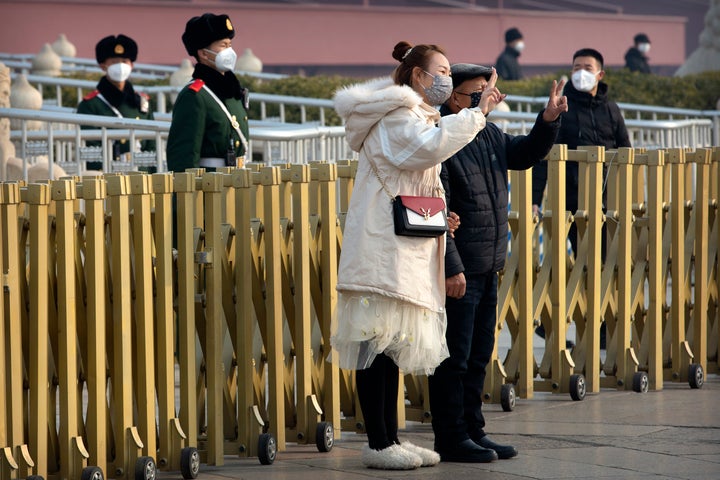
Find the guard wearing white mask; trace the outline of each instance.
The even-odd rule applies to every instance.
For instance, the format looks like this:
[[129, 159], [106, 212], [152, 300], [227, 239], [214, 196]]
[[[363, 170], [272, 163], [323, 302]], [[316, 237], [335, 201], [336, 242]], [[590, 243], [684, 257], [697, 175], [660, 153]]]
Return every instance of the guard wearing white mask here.
[[[116, 36], [110, 35], [100, 40], [97, 44], [95, 50], [98, 64], [105, 74], [98, 83], [96, 89], [84, 97], [77, 108], [77, 113], [136, 119], [154, 119], [149, 107], [149, 99], [148, 94], [136, 92], [129, 80], [138, 52], [136, 41], [122, 34]], [[112, 154], [113, 160], [119, 160], [121, 156], [130, 152], [130, 143], [128, 138], [113, 142]], [[155, 142], [148, 140], [136, 145], [135, 150], [140, 149], [150, 151], [155, 150]], [[102, 162], [87, 162], [87, 170], [102, 170]], [[101, 142], [87, 142], [87, 146], [99, 146]]]
[[188, 20], [182, 39], [187, 52], [197, 60], [192, 81], [181, 90], [173, 107], [172, 121], [167, 144], [168, 170], [180, 172], [188, 168], [202, 167], [210, 170], [227, 166], [242, 166], [248, 147], [248, 124], [247, 111], [248, 91], [241, 86], [234, 72], [237, 56], [230, 43], [236, 32], [228, 16], [206, 13]]

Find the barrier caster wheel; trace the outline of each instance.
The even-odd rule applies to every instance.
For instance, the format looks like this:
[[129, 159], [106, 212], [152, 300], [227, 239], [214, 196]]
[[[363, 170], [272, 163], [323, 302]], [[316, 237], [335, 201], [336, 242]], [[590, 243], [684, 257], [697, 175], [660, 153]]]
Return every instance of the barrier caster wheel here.
[[155, 462], [153, 458], [148, 456], [138, 457], [135, 468], [135, 480], [155, 480], [156, 476], [157, 470]]
[[186, 447], [181, 450], [180, 467], [181, 465], [181, 473], [184, 479], [194, 479], [198, 476], [200, 468], [200, 458], [198, 450], [193, 447]]
[[318, 451], [323, 452], [329, 452], [332, 450], [334, 443], [334, 429], [332, 423], [326, 422], [321, 422], [317, 424], [316, 435], [316, 444]]
[[514, 385], [510, 384], [503, 384], [501, 387], [501, 404], [503, 411], [509, 412], [514, 410], [516, 399]]
[[633, 376], [633, 381], [632, 388], [634, 392], [643, 393], [647, 393], [649, 389], [649, 380], [646, 372], [635, 372]]
[[688, 374], [690, 388], [697, 389], [702, 387], [704, 383], [704, 372], [701, 364], [690, 364]]
[[264, 465], [269, 465], [273, 463], [276, 457], [277, 451], [277, 447], [276, 442], [274, 438], [270, 433], [264, 433], [259, 436], [258, 447], [258, 455], [260, 463]]
[[580, 401], [584, 399], [586, 392], [586, 384], [584, 376], [581, 374], [575, 374], [570, 376], [570, 395], [573, 401]]
[[81, 480], [104, 480], [104, 476], [103, 472], [101, 468], [97, 466], [89, 466], [82, 469], [81, 475]]

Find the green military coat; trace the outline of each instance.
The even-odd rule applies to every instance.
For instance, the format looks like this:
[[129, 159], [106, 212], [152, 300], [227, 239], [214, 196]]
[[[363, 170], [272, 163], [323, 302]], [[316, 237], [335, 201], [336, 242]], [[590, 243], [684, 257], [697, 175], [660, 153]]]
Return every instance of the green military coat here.
[[[246, 154], [244, 146], [228, 117], [209, 92], [204, 88], [205, 82], [201, 79], [197, 79], [180, 91], [173, 108], [172, 121], [167, 144], [167, 164], [170, 171], [181, 172], [188, 168], [201, 167], [200, 158], [227, 158], [231, 145], [235, 152], [235, 157], [242, 157]], [[230, 114], [235, 117], [246, 140], [248, 139], [248, 116], [242, 98], [223, 98], [215, 92]]]
[[[77, 113], [114, 117], [118, 116], [109, 105], [112, 105], [121, 114], [123, 118], [153, 120], [153, 115], [149, 107], [149, 98], [147, 94], [135, 92], [130, 82], [126, 82], [124, 91], [120, 91], [104, 77], [98, 82], [98, 88], [84, 97], [77, 107]], [[130, 144], [129, 139], [123, 139], [113, 143], [113, 157], [116, 161], [120, 155], [130, 151]], [[143, 151], [155, 151], [155, 140], [146, 140], [140, 143]], [[102, 162], [88, 162], [87, 168], [101, 170]], [[87, 146], [100, 146], [100, 141], [87, 141]], [[92, 126], [84, 126], [83, 129], [92, 129]]]

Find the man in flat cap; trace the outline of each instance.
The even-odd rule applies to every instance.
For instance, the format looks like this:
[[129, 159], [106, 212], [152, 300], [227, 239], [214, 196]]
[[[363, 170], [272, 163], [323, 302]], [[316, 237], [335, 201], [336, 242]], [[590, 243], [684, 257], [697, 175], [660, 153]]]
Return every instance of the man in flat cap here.
[[197, 60], [191, 82], [180, 91], [173, 107], [172, 121], [168, 138], [167, 149], [168, 170], [177, 172], [199, 167], [213, 170], [219, 167], [232, 166], [242, 166], [248, 147], [248, 125], [247, 110], [248, 92], [240, 84], [234, 72], [237, 56], [231, 45], [235, 30], [228, 16], [206, 13], [188, 20], [182, 39], [187, 52]]
[[628, 49], [625, 55], [626, 66], [630, 71], [644, 73], [651, 73], [648, 61], [647, 53], [650, 51], [651, 43], [648, 36], [644, 33], [640, 33], [634, 36], [634, 46]]
[[[555, 141], [560, 125], [560, 115], [567, 110], [567, 100], [562, 94], [564, 82], [553, 82], [547, 107], [539, 113], [530, 134], [514, 136], [507, 134], [490, 121], [473, 141], [443, 163], [441, 175], [449, 211], [459, 216], [459, 225], [452, 236], [448, 234], [445, 259], [447, 328], [446, 337], [450, 357], [443, 361], [429, 378], [429, 397], [436, 448], [443, 461], [480, 462], [511, 458], [518, 454], [514, 446], [495, 443], [484, 433], [485, 419], [482, 412], [482, 395], [487, 366], [494, 348], [496, 326], [498, 273], [504, 267], [507, 251], [508, 217], [508, 170], [528, 170], [547, 155]], [[454, 91], [440, 110], [441, 115], [454, 114], [465, 108], [479, 107], [486, 116], [505, 96], [496, 87], [497, 74], [495, 69], [473, 64], [456, 64], [451, 66]]]
[[[77, 113], [138, 119], [154, 119], [149, 107], [149, 98], [147, 94], [136, 92], [129, 79], [138, 51], [137, 43], [130, 37], [121, 34], [107, 36], [98, 42], [95, 49], [97, 63], [105, 74], [98, 83], [96, 89], [84, 97], [77, 107]], [[114, 141], [112, 158], [116, 160], [131, 151], [129, 139]], [[147, 140], [136, 146], [132, 151], [155, 150], [155, 141]], [[103, 170], [102, 162], [87, 162], [87, 170]], [[87, 146], [100, 146], [100, 141], [88, 141]]]
[[519, 29], [514, 27], [509, 29], [505, 33], [505, 48], [497, 58], [495, 66], [499, 77], [504, 80], [518, 80], [523, 78], [522, 70], [519, 64], [518, 59], [525, 46], [522, 34]]

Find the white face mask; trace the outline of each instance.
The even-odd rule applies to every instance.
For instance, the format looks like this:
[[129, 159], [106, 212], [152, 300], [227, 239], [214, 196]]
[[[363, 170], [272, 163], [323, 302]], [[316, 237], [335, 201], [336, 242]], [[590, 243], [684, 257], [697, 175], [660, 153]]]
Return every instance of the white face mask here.
[[217, 70], [221, 72], [233, 71], [234, 70], [237, 58], [237, 55], [234, 50], [230, 47], [224, 49], [219, 52], [215, 52], [208, 49], [204, 49], [208, 52], [210, 52], [216, 55], [214, 62]]
[[523, 41], [519, 41], [515, 44], [514, 49], [519, 53], [520, 53], [524, 50], [525, 46], [524, 42]]
[[642, 53], [647, 53], [649, 52], [651, 47], [650, 43], [640, 43], [637, 48]]
[[590, 72], [586, 70], [578, 70], [572, 74], [571, 79], [573, 85], [578, 91], [585, 92], [590, 92], [595, 86], [597, 82], [596, 76], [597, 74]]
[[129, 64], [122, 62], [111, 65], [107, 67], [107, 76], [112, 80], [116, 82], [123, 82], [127, 80], [131, 74], [132, 68]]

